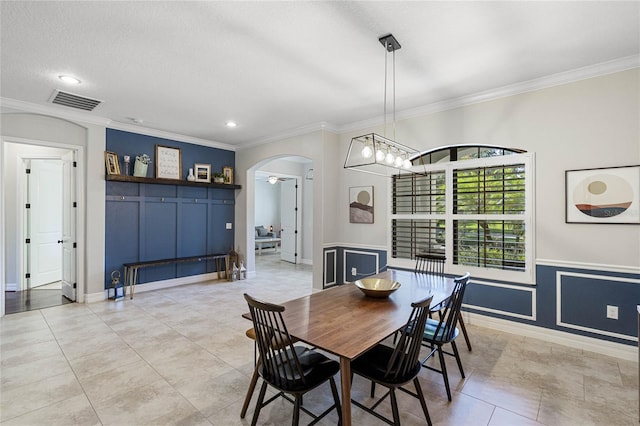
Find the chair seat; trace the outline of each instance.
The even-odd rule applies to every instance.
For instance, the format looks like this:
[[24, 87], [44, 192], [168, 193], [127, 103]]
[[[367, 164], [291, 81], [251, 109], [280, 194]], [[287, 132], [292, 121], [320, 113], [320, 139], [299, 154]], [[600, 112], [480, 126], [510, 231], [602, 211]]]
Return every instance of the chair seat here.
[[356, 373], [368, 379], [381, 382], [385, 382], [400, 385], [404, 384], [412, 380], [417, 375], [421, 368], [420, 362], [417, 362], [415, 367], [408, 374], [395, 376], [395, 371], [387, 372], [387, 367], [390, 359], [395, 349], [382, 344], [379, 344], [351, 362], [351, 370]]
[[[279, 378], [273, 378], [269, 377], [265, 365], [266, 362], [262, 362], [260, 366], [260, 375], [266, 380], [272, 382], [278, 382], [278, 388], [283, 391], [293, 392], [307, 389], [311, 389], [317, 386], [336, 374], [340, 368], [339, 363], [314, 350], [301, 346], [294, 346], [296, 354], [300, 363], [302, 374], [290, 367], [290, 363], [278, 363]], [[283, 358], [287, 358], [288, 354], [283, 354]], [[286, 349], [287, 353], [290, 353], [290, 349]], [[286, 377], [286, 381], [281, 379]]]
[[437, 335], [435, 334], [438, 327], [440, 321], [429, 318], [426, 324], [423, 339], [431, 342], [432, 341], [435, 343], [447, 343], [453, 340], [458, 336], [459, 332], [458, 328], [456, 327], [452, 335], [447, 337], [448, 330], [444, 327], [442, 327], [438, 330]]

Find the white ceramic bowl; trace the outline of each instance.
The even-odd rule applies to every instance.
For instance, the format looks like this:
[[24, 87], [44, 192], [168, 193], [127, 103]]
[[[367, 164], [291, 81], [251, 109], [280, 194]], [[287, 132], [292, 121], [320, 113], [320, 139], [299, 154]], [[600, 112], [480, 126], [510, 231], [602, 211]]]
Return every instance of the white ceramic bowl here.
[[381, 298], [385, 298], [387, 297], [401, 286], [399, 282], [387, 279], [369, 278], [365, 278], [354, 282], [354, 283], [364, 294], [370, 297]]

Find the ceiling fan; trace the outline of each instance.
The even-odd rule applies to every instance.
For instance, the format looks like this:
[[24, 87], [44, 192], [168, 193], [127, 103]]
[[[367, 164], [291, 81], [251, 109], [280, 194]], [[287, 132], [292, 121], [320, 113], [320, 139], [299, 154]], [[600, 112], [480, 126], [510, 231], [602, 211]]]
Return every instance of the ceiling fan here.
[[271, 184], [275, 184], [278, 182], [287, 180], [287, 179], [279, 177], [272, 175], [271, 175], [266, 178], [266, 181]]

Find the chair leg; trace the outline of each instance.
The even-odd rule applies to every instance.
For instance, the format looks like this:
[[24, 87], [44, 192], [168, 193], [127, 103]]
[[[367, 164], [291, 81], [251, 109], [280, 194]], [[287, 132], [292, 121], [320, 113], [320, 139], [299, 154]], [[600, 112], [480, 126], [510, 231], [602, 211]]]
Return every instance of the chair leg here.
[[418, 378], [417, 377], [413, 380], [416, 390], [416, 394], [417, 394], [421, 404], [428, 426], [432, 426], [432, 424], [426, 403]]
[[441, 371], [443, 376], [448, 399], [450, 401], [452, 401], [451, 393], [449, 384], [448, 377], [444, 355], [443, 348], [439, 345], [437, 350], [441, 367]]
[[240, 416], [240, 418], [244, 419], [250, 402], [252, 396], [256, 386], [259, 374], [258, 373], [258, 368], [256, 367], [252, 376], [250, 384], [244, 401]]
[[294, 406], [294, 410], [292, 422], [292, 426], [298, 426], [299, 424], [300, 409], [301, 403], [301, 396], [296, 394], [295, 399]]
[[392, 409], [394, 424], [394, 426], [400, 426], [399, 412], [398, 409], [396, 397], [394, 388], [390, 388], [390, 394]]
[[458, 319], [458, 325], [459, 325], [464, 337], [467, 346], [469, 351], [472, 351], [472, 347], [470, 341], [466, 328], [463, 318], [462, 314], [463, 313], [459, 312]]
[[336, 408], [339, 419], [338, 426], [342, 425], [342, 414], [340, 401], [337, 388], [335, 381], [335, 380], [332, 376], [330, 379], [330, 384], [334, 400], [335, 408]]
[[452, 341], [451, 343], [453, 351], [453, 353], [456, 359], [459, 369], [462, 378], [465, 378], [465, 376], [458, 350], [455, 341]]
[[267, 382], [263, 381], [256, 406], [252, 420], [251, 426], [255, 426], [257, 424], [257, 420], [262, 407], [267, 387]]
[[372, 381], [371, 384], [370, 392], [370, 396], [372, 399], [375, 395], [375, 382]]

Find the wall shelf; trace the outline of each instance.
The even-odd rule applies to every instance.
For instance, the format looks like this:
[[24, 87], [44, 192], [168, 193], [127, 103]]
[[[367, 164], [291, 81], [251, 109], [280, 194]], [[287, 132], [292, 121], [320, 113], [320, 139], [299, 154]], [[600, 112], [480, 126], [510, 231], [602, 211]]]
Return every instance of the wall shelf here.
[[124, 175], [110, 175], [106, 174], [105, 181], [129, 182], [134, 183], [154, 184], [169, 185], [188, 186], [203, 187], [215, 189], [226, 189], [230, 190], [241, 189], [241, 185], [195, 182], [185, 180], [154, 178], [130, 176]]

